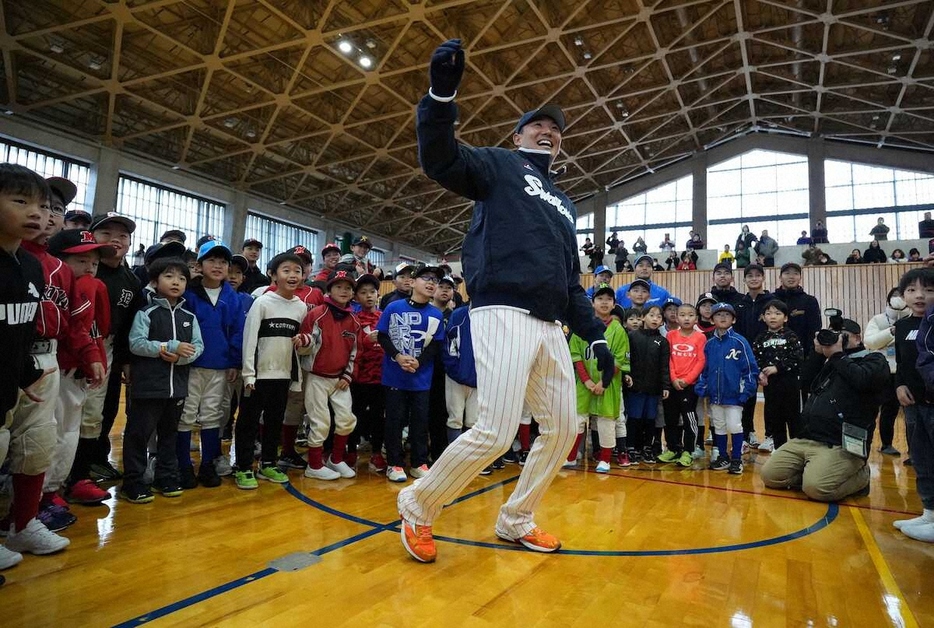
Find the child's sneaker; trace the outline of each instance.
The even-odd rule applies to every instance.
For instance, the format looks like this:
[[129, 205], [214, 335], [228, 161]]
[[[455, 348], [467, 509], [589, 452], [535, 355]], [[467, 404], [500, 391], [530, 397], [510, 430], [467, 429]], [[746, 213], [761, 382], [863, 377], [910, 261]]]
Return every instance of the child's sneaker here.
[[[392, 482], [403, 482], [407, 481], [407, 476], [403, 468], [394, 466], [388, 468], [387, 473], [387, 479]], [[307, 470], [306, 473], [307, 476]]]
[[728, 474], [741, 475], [743, 472], [743, 462], [739, 459], [734, 459], [730, 461], [728, 468]]
[[684, 451], [678, 459], [677, 464], [683, 467], [691, 467], [693, 464], [693, 457], [690, 452]]
[[757, 448], [760, 444], [755, 433], [756, 432], [750, 432], [748, 436], [748, 442], [751, 448]]
[[341, 477], [339, 473], [325, 466], [318, 469], [315, 469], [309, 466], [305, 470], [303, 475], [307, 478], [327, 481], [336, 480]]
[[303, 470], [307, 467], [307, 463], [304, 457], [296, 452], [285, 454], [280, 455], [277, 464], [278, 467], [283, 470], [294, 469]]
[[636, 450], [632, 448], [628, 450], [628, 456], [630, 460], [631, 465], [634, 466], [640, 464], [641, 460], [641, 453]]
[[674, 462], [678, 460], [680, 456], [675, 452], [669, 449], [661, 454], [657, 457], [657, 461], [663, 463], [669, 463]]
[[418, 479], [424, 477], [429, 472], [429, 468], [427, 464], [423, 464], [417, 467], [410, 468], [410, 475], [414, 478]]
[[55, 504], [48, 503], [40, 506], [37, 517], [42, 524], [52, 532], [58, 532], [77, 522], [77, 517], [68, 510], [54, 505]]
[[752, 448], [751, 444], [747, 441], [743, 441], [741, 451], [741, 455], [746, 455], [750, 452]]
[[632, 464], [630, 460], [629, 456], [627, 452], [622, 452], [617, 454], [616, 459], [617, 465], [621, 467], [628, 467]]
[[125, 487], [125, 485], [120, 491], [119, 496], [129, 502], [136, 504], [144, 504], [152, 502], [154, 499], [152, 492], [148, 489], [143, 488], [141, 489]]
[[184, 490], [190, 490], [196, 488], [198, 485], [198, 480], [196, 475], [195, 475], [193, 467], [189, 465], [190, 466], [179, 467], [179, 482]]
[[656, 462], [655, 456], [651, 448], [652, 447], [644, 447], [642, 453], [642, 461], [646, 464], [655, 464]]
[[70, 544], [70, 540], [50, 531], [37, 519], [33, 517], [22, 531], [11, 530], [7, 538], [5, 545], [8, 550], [22, 554], [27, 552], [37, 555], [44, 555], [53, 553], [63, 550]]
[[251, 490], [258, 489], [258, 482], [253, 471], [233, 471], [234, 478], [237, 488], [243, 490]]
[[505, 464], [502, 455], [494, 460], [491, 466], [493, 470], [501, 470], [505, 468]]
[[610, 470], [610, 463], [605, 461], [599, 461], [595, 468], [595, 472], [600, 473], [608, 473]]
[[384, 473], [388, 467], [385, 458], [379, 453], [375, 453], [371, 455], [368, 465], [369, 471], [376, 473]]
[[98, 504], [111, 497], [110, 493], [97, 486], [92, 480], [86, 479], [79, 481], [69, 488], [66, 493], [66, 498], [68, 502], [89, 505], [94, 504]]
[[288, 476], [280, 471], [275, 465], [266, 465], [261, 467], [260, 468], [258, 474], [259, 478], [278, 484], [284, 484], [289, 482]]
[[92, 478], [102, 481], [114, 481], [122, 479], [123, 476], [121, 472], [114, 467], [107, 459], [106, 461], [93, 463], [90, 466], [90, 474]]
[[702, 458], [706, 455], [706, 451], [701, 447], [696, 447], [692, 455], [695, 458]]
[[562, 463], [562, 468], [567, 469], [575, 469], [578, 467], [578, 463], [576, 459], [572, 460], [565, 460], [563, 464]]
[[157, 482], [152, 485], [152, 491], [160, 494], [164, 497], [171, 498], [179, 497], [183, 494], [183, 490], [179, 484], [175, 482], [163, 482], [161, 483]]
[[0, 571], [14, 566], [22, 561], [22, 555], [18, 552], [13, 551], [4, 547], [5, 546], [0, 545]]
[[519, 464], [519, 452], [518, 452], [511, 449], [503, 455], [503, 459], [505, 463], [515, 464]]
[[730, 461], [725, 458], [720, 458], [715, 460], [710, 463], [709, 469], [713, 471], [725, 471], [729, 469], [731, 464]]
[[214, 466], [216, 473], [219, 477], [226, 477], [231, 475], [233, 471], [229, 458], [223, 454], [214, 459]]
[[338, 463], [334, 463], [329, 456], [325, 463], [326, 467], [338, 473], [343, 478], [352, 478], [356, 477], [356, 473], [354, 469], [344, 461]]
[[518, 457], [518, 464], [523, 467], [526, 463], [529, 453], [529, 451], [524, 450], [519, 452]]
[[203, 486], [207, 488], [212, 488], [219, 487], [222, 482], [220, 477], [216, 469], [213, 461], [206, 464], [202, 463], [200, 466], [197, 478], [198, 482]]
[[531, 550], [539, 552], [548, 553], [556, 551], [561, 547], [560, 541], [554, 536], [537, 527], [529, 533], [519, 538], [513, 538], [502, 532], [497, 528], [494, 533], [501, 539], [511, 542], [519, 543]]
[[770, 453], [774, 451], [774, 442], [773, 437], [767, 436], [758, 446], [758, 450], [762, 452], [766, 452]]
[[482, 469], [479, 473], [480, 476], [488, 476], [492, 474], [493, 470], [491, 465]]

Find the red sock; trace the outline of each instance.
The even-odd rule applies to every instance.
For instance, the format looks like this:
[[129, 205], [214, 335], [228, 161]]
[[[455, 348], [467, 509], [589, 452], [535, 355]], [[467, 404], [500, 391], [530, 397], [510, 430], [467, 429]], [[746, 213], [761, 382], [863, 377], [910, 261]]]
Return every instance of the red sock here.
[[583, 437], [583, 433], [579, 433], [577, 436], [573, 447], [569, 453], [567, 459], [570, 463], [576, 461], [579, 448]]
[[612, 448], [601, 447], [599, 454], [599, 461], [607, 462], [608, 464], [611, 460], [612, 452]]
[[16, 532], [24, 530], [30, 520], [37, 517], [45, 474], [31, 475], [14, 473], [12, 477], [14, 500], [13, 509], [11, 513]]
[[530, 451], [530, 442], [531, 438], [530, 434], [531, 428], [531, 424], [525, 425], [520, 423], [518, 431], [518, 436], [520, 444], [521, 451]]
[[298, 425], [282, 425], [282, 450], [281, 454], [282, 456], [295, 454], [295, 442], [298, 431]]
[[307, 454], [307, 459], [309, 467], [313, 469], [319, 469], [323, 468], [323, 446], [317, 447], [309, 447]]
[[332, 462], [336, 464], [343, 461], [349, 435], [342, 435], [334, 434], [333, 439], [332, 448], [330, 457]]

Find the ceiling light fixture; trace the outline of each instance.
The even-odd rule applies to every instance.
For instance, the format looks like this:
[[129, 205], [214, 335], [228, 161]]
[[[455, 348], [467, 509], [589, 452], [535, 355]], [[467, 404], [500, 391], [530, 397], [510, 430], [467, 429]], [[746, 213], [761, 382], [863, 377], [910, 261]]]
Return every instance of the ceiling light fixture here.
[[230, 118], [225, 119], [223, 123], [223, 126], [227, 128], [233, 128], [237, 123], [237, 118], [233, 117], [228, 117]]
[[340, 40], [338, 43], [338, 49], [345, 54], [349, 54], [353, 49], [352, 44], [347, 40]]
[[895, 66], [891, 66], [887, 69], [887, 73], [891, 75], [892, 75], [896, 74], [897, 70], [897, 67]]
[[573, 40], [575, 45], [579, 47], [583, 45], [583, 39], [582, 37], [578, 35]]
[[49, 43], [49, 49], [52, 53], [59, 54], [63, 53], [65, 49], [64, 41], [58, 38], [50, 38]]
[[251, 129], [246, 130], [245, 134], [247, 138], [253, 139], [256, 138], [257, 134], [255, 130], [251, 128]]
[[586, 60], [590, 60], [592, 57], [592, 53], [588, 52], [590, 51], [585, 51], [582, 56]]
[[364, 68], [368, 69], [372, 67], [373, 63], [372, 59], [365, 55], [364, 55], [359, 58], [359, 64]]
[[91, 70], [98, 71], [102, 69], [102, 66], [105, 61], [104, 57], [95, 56], [91, 56], [88, 62], [88, 66]]
[[371, 39], [367, 39], [365, 43], [366, 47], [372, 50], [376, 48], [377, 46], [376, 42]]
[[892, 62], [896, 62], [900, 61], [902, 57], [901, 53], [895, 52], [892, 56]]

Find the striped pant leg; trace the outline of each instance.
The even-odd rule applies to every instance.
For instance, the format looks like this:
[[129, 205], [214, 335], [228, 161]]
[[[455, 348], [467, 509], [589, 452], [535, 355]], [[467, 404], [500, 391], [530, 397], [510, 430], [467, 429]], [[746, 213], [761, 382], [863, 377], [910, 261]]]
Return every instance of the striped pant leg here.
[[561, 327], [557, 324], [536, 321], [536, 334], [541, 340], [529, 378], [526, 400], [540, 427], [540, 434], [533, 444], [514, 491], [507, 502], [502, 506], [497, 523], [497, 531], [509, 537], [517, 538], [526, 535], [534, 528], [533, 513], [562, 465], [576, 438], [577, 426], [575, 377], [568, 346]]
[[[540, 350], [542, 322], [517, 309], [504, 307], [483, 307], [471, 311], [474, 354], [478, 379], [477, 397], [478, 413], [476, 424], [450, 444], [435, 462], [428, 474], [400, 492], [397, 502], [400, 514], [407, 520], [419, 525], [431, 525], [444, 506], [454, 500], [478, 474], [485, 467], [509, 448], [517, 431], [533, 361]], [[573, 410], [573, 384], [570, 390]]]

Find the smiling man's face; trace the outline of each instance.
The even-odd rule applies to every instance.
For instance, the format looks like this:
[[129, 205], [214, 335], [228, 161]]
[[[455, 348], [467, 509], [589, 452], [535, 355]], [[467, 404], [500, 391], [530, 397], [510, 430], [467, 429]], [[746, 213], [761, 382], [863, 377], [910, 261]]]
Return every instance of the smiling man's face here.
[[513, 141], [517, 147], [535, 150], [549, 150], [553, 161], [559, 152], [562, 135], [557, 123], [549, 117], [541, 117], [530, 122], [521, 128], [519, 132], [514, 134]]

